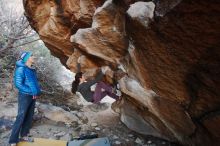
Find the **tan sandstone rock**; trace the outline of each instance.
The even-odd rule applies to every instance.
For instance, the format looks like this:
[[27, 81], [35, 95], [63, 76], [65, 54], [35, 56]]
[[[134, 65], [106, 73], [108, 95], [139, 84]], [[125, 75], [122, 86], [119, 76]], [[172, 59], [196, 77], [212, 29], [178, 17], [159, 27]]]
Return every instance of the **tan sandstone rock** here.
[[216, 0], [207, 1], [185, 0], [159, 0], [151, 2], [145, 2], [137, 0], [109, 0], [105, 1], [97, 0], [72, 0], [54, 1], [42, 0], [38, 1], [30, 0], [26, 0], [24, 3], [26, 14], [31, 25], [39, 34], [41, 38], [54, 55], [60, 58], [61, 61], [69, 67], [71, 71], [76, 72], [76, 60], [80, 55], [84, 55], [85, 57], [82, 63], [82, 70], [93, 76], [97, 71], [98, 67], [105, 65], [110, 66], [112, 70], [116, 70], [118, 65], [126, 72], [128, 76], [123, 78], [119, 81], [122, 88], [123, 95], [123, 99], [112, 105], [113, 109], [121, 114], [121, 119], [129, 128], [143, 134], [157, 136], [169, 140], [179, 142], [185, 145], [218, 145], [219, 133], [220, 128], [219, 124], [220, 90], [220, 45], [219, 41], [220, 35], [220, 2]]

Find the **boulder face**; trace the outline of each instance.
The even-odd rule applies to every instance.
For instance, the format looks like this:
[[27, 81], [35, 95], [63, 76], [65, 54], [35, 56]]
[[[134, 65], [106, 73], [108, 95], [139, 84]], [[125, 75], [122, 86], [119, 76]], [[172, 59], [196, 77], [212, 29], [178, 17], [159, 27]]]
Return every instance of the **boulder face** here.
[[58, 57], [71, 71], [76, 72], [76, 62], [78, 57], [83, 54], [82, 70], [94, 75], [98, 67], [105, 65], [110, 66], [112, 70], [117, 70], [118, 65], [127, 75], [120, 79], [119, 82], [123, 95], [121, 101], [113, 104], [112, 108], [121, 115], [121, 119], [127, 126], [133, 130], [146, 135], [151, 135], [186, 145], [218, 145], [220, 134], [220, 117], [219, 113], [220, 101], [220, 56], [220, 26], [220, 2], [216, 0], [207, 1], [185, 0], [159, 0], [145, 2], [136, 0], [69, 0], [57, 1], [41, 0], [37, 1], [31, 0], [24, 0], [24, 6], [26, 15], [32, 27], [37, 31], [41, 38], [54, 55]]
[[74, 48], [75, 44], [71, 43], [69, 40], [70, 36], [74, 33], [80, 28], [86, 28], [91, 26], [92, 20], [93, 15], [96, 9], [103, 4], [104, 0], [61, 0], [63, 1], [57, 0], [23, 0], [26, 15], [29, 21], [31, 26], [36, 30], [45, 44], [51, 51], [56, 57], [60, 58], [63, 64], [65, 64], [70, 55], [74, 52]]

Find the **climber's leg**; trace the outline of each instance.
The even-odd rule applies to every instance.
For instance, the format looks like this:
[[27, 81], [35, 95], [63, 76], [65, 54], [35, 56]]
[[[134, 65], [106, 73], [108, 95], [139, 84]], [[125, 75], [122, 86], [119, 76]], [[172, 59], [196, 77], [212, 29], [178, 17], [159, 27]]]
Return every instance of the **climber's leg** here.
[[[98, 82], [100, 83], [97, 83], [94, 94], [93, 95], [93, 102], [96, 103], [100, 102], [106, 95], [108, 95], [113, 98], [117, 100], [118, 98], [118, 96], [117, 95], [113, 93], [113, 89], [112, 87], [108, 85], [103, 82]], [[102, 89], [104, 90], [102, 93]]]

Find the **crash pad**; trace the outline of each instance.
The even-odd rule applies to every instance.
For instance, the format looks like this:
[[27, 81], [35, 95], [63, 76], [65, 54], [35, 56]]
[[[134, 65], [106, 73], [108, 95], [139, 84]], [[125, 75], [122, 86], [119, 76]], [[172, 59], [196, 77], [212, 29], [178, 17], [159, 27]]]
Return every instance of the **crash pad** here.
[[87, 140], [75, 140], [68, 142], [67, 146], [110, 146], [110, 143], [108, 138], [107, 137], [103, 137], [103, 138], [86, 139]]
[[18, 146], [65, 146], [67, 145], [67, 141], [55, 140], [49, 139], [35, 138], [34, 137], [34, 142], [20, 142], [19, 141]]

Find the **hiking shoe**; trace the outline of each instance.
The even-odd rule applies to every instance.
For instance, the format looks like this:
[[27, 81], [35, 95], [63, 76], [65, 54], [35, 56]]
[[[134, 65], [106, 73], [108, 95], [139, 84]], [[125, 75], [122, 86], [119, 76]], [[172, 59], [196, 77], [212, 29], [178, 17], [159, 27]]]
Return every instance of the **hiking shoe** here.
[[22, 137], [21, 136], [20, 141], [33, 142], [34, 142], [34, 138], [30, 137]]

